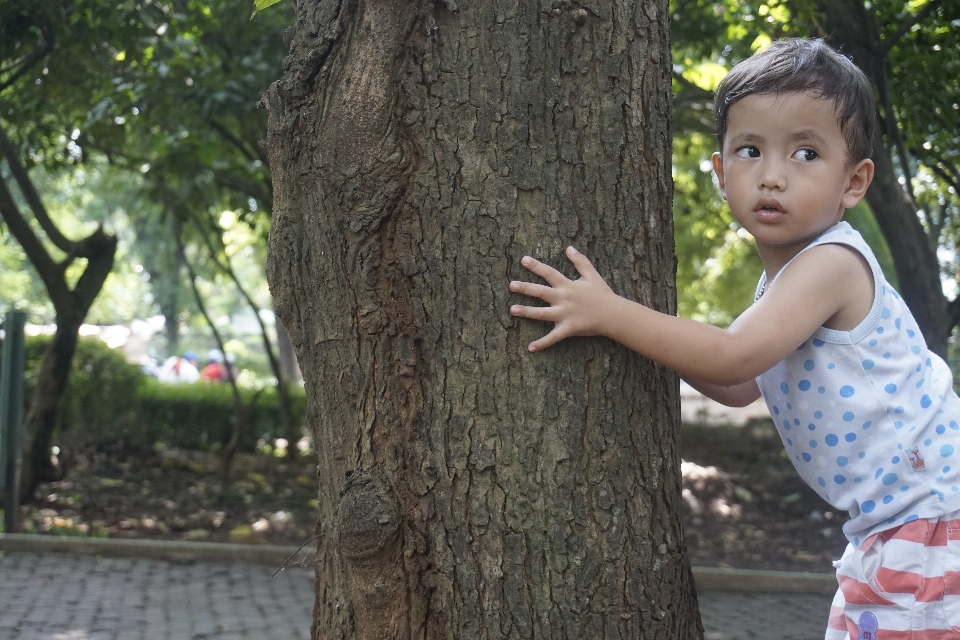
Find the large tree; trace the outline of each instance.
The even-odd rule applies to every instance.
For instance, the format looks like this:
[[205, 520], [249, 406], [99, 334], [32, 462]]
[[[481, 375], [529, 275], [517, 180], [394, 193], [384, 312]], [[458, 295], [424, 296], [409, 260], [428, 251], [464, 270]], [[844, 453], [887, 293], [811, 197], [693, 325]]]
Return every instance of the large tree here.
[[665, 0], [611, 0], [591, 3], [419, 2], [300, 0], [283, 77], [264, 95], [269, 114], [267, 142], [275, 194], [267, 273], [278, 311], [296, 347], [308, 394], [308, 421], [317, 441], [320, 477], [315, 638], [698, 638], [702, 635], [679, 523], [678, 392], [676, 375], [606, 340], [576, 339], [532, 357], [524, 346], [548, 327], [516, 323], [509, 315], [508, 281], [521, 275], [520, 259], [526, 252], [567, 269], [562, 248], [571, 243], [587, 253], [616, 290], [661, 311], [675, 311], [670, 162], [670, 54]]

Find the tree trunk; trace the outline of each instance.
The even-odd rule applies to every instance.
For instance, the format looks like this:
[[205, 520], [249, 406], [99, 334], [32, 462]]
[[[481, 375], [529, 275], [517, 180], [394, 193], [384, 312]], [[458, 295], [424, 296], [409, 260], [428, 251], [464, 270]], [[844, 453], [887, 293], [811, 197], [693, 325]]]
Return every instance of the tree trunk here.
[[70, 321], [58, 316], [55, 333], [43, 356], [36, 386], [31, 396], [24, 422], [25, 444], [21, 470], [21, 503], [31, 499], [33, 491], [39, 482], [59, 480], [59, 469], [54, 466], [51, 454], [52, 435], [56, 426], [60, 400], [67, 383], [69, 373], [78, 338], [78, 332], [82, 322]]
[[85, 240], [86, 244], [87, 265], [73, 290], [66, 296], [59, 296], [56, 305], [56, 328], [53, 339], [43, 355], [36, 387], [30, 398], [28, 410], [24, 420], [24, 456], [20, 473], [20, 501], [25, 502], [31, 499], [34, 489], [41, 482], [59, 479], [60, 469], [54, 466], [51, 456], [51, 441], [56, 427], [60, 400], [66, 387], [77, 342], [79, 328], [112, 269], [117, 243], [116, 237], [98, 230]]
[[270, 113], [267, 143], [276, 193], [267, 272], [279, 315], [295, 346], [305, 381], [309, 420], [319, 457], [319, 533], [313, 637], [369, 639], [584, 638], [702, 638], [691, 575], [683, 550], [679, 518], [678, 387], [676, 375], [604, 339], [576, 339], [531, 356], [524, 346], [550, 327], [510, 318], [508, 282], [524, 275], [519, 258], [531, 254], [571, 272], [562, 252], [569, 243], [588, 254], [615, 290], [662, 311], [675, 311], [670, 162], [670, 53], [665, 0], [613, 0], [582, 6], [564, 2], [407, 3], [388, 0], [300, 1], [284, 77], [263, 97]]
[[288, 333], [282, 323], [278, 321], [276, 324], [276, 330], [278, 350], [278, 358], [283, 379], [293, 384], [297, 384], [303, 379], [299, 368], [299, 364], [296, 358], [296, 353]]
[[873, 158], [875, 165], [875, 177], [865, 197], [891, 251], [901, 294], [916, 319], [930, 349], [946, 360], [947, 346], [954, 324], [950, 317], [948, 301], [944, 295], [940, 280], [940, 267], [936, 252], [917, 215], [917, 210], [900, 183], [892, 159], [897, 124], [889, 115], [883, 118], [882, 107], [887, 85], [886, 66], [886, 43], [882, 41], [876, 17], [862, 0], [818, 0], [817, 5], [824, 17], [824, 35], [828, 42], [850, 57], [865, 73], [881, 98], [878, 107], [879, 122], [888, 129], [878, 126], [874, 142]]

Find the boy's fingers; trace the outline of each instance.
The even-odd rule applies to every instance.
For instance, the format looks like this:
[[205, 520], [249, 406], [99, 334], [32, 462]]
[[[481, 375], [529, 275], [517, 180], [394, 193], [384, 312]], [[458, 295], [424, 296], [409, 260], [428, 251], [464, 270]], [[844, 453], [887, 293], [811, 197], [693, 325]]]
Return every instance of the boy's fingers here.
[[524, 256], [521, 261], [522, 265], [535, 274], [547, 281], [550, 285], [554, 286], [558, 283], [566, 279], [560, 272], [550, 266], [536, 260], [529, 256]]
[[552, 307], [535, 307], [519, 305], [515, 305], [510, 308], [511, 315], [537, 320], [552, 321], [553, 317], [553, 311]]
[[509, 287], [511, 292], [533, 297], [539, 298], [549, 303], [553, 301], [553, 297], [551, 294], [556, 291], [551, 287], [534, 283], [519, 281], [512, 281]]
[[567, 248], [567, 254], [568, 258], [582, 277], [593, 275], [597, 273], [592, 264], [587, 257], [577, 251], [574, 247], [571, 246]]
[[528, 346], [528, 350], [531, 352], [541, 351], [555, 344], [564, 338], [555, 330], [547, 334], [547, 335], [532, 343]]

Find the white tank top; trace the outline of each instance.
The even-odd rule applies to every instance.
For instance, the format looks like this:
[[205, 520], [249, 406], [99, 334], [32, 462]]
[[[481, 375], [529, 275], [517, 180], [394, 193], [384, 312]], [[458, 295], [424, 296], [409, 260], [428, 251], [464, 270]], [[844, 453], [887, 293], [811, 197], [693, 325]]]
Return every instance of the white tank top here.
[[[832, 506], [849, 511], [850, 517], [843, 530], [855, 546], [868, 535], [920, 518], [936, 518], [960, 508], [960, 398], [953, 392], [951, 371], [941, 358], [929, 351], [911, 313], [885, 278], [872, 251], [858, 233], [842, 221], [811, 242], [801, 253], [821, 244], [843, 244], [862, 254], [871, 268], [875, 285], [874, 304], [865, 319], [850, 332], [822, 327], [782, 361], [756, 379], [790, 457], [803, 479]], [[766, 278], [761, 278], [757, 291], [762, 292]]]

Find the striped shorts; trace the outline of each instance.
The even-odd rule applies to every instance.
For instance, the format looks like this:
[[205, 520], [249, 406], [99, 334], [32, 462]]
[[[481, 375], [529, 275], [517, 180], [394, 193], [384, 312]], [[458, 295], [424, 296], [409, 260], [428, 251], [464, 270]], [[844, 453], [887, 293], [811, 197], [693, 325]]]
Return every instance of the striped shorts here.
[[960, 640], [960, 511], [938, 520], [917, 520], [869, 537], [857, 548], [848, 545], [843, 557], [835, 563], [839, 587], [832, 605], [825, 640]]

